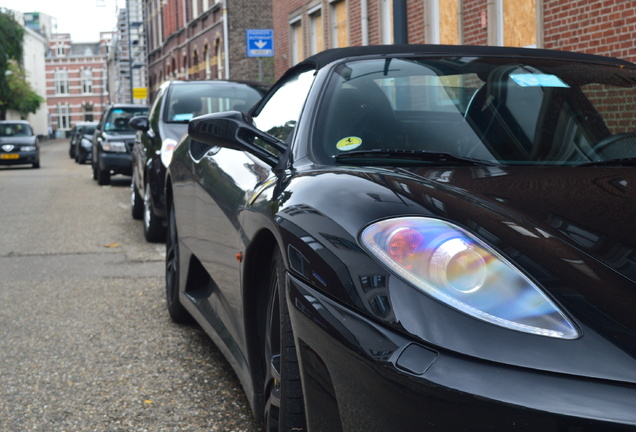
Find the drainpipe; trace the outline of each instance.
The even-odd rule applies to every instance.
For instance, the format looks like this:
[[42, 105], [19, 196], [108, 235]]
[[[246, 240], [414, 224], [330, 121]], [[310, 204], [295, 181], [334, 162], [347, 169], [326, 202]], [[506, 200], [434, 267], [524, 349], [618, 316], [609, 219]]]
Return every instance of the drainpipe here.
[[228, 29], [227, 6], [227, 0], [223, 0], [223, 27], [224, 37], [225, 67], [225, 75], [226, 79], [230, 79], [229, 62], [229, 34]]
[[404, 44], [408, 43], [407, 11], [406, 10], [406, 0], [393, 0], [394, 28], [394, 44]]
[[369, 22], [368, 13], [368, 0], [361, 0], [361, 27], [362, 45], [364, 46], [369, 45], [369, 39], [368, 20]]

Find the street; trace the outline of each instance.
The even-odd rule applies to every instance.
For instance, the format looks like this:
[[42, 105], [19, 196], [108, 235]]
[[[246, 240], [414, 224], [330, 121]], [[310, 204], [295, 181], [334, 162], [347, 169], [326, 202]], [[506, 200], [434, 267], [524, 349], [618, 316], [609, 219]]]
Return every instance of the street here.
[[141, 221], [132, 220], [130, 213], [130, 177], [114, 176], [111, 186], [101, 187], [93, 180], [90, 165], [77, 165], [68, 155], [68, 138], [41, 143], [41, 169], [28, 166], [0, 167], [0, 328], [0, 431], [261, 431], [260, 426], [253, 417], [242, 389], [232, 369], [214, 345], [198, 326], [178, 326], [171, 321], [165, 308], [164, 289], [164, 244], [148, 244], [143, 237]]

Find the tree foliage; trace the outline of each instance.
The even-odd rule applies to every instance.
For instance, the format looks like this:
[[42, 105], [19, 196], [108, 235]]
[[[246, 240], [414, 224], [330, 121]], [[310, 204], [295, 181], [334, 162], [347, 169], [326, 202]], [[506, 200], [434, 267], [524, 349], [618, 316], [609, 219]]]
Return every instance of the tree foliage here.
[[7, 107], [18, 112], [22, 117], [26, 117], [30, 113], [35, 113], [45, 100], [35, 92], [25, 78], [25, 74], [23, 70], [17, 62], [12, 61], [7, 70], [12, 73], [6, 75], [9, 91], [7, 97]]
[[[12, 90], [9, 86], [9, 78], [13, 73], [10, 68], [11, 62], [16, 62], [21, 63], [23, 56], [23, 41], [25, 29], [14, 19], [13, 11], [5, 9], [0, 9], [0, 119], [5, 119], [7, 109], [14, 109], [14, 107], [8, 104], [10, 94]], [[24, 80], [24, 75], [20, 74], [21, 79]], [[15, 82], [12, 78], [10, 82]]]

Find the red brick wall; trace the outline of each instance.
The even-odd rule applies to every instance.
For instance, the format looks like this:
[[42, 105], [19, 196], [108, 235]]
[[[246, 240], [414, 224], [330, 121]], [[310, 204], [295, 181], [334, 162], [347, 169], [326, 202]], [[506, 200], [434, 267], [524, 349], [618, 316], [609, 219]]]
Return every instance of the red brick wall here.
[[636, 61], [636, 6], [632, 0], [604, 0], [600, 1], [580, 0], [567, 1], [557, 0], [544, 0], [544, 36], [546, 48], [581, 52], [613, 56], [632, 61]]

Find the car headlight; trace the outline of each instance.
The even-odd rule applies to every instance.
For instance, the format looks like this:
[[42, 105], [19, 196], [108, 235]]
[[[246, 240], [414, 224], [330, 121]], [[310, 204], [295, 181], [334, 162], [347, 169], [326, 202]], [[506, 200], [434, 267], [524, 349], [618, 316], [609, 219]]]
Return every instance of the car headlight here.
[[35, 146], [23, 146], [19, 149], [22, 151], [28, 152], [30, 151], [34, 151], [38, 148]]
[[125, 142], [121, 141], [104, 141], [103, 140], [102, 145], [103, 150], [113, 152], [126, 152], [126, 146]]
[[177, 144], [176, 140], [169, 138], [163, 139], [161, 150], [161, 160], [166, 169], [169, 165], [175, 148]]
[[92, 144], [90, 140], [86, 139], [82, 139], [81, 144], [81, 146], [88, 150], [90, 150], [92, 146]]
[[573, 339], [579, 336], [578, 330], [566, 316], [530, 279], [489, 246], [459, 227], [440, 220], [421, 217], [404, 217], [377, 222], [364, 229], [361, 235], [361, 242], [369, 252], [397, 274], [417, 288], [438, 300], [466, 314], [496, 325], [522, 332], [565, 339]]

